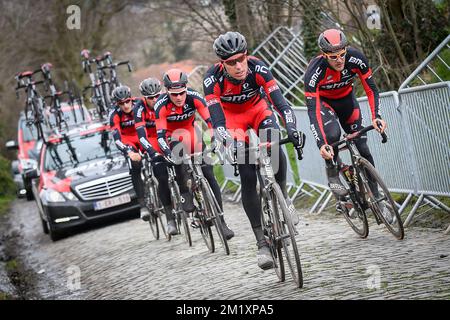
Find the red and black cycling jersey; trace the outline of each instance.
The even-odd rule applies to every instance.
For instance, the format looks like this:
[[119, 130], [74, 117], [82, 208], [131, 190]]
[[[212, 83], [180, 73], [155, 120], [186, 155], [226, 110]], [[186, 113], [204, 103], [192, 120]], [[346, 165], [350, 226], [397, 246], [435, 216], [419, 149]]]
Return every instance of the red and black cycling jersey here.
[[332, 100], [337, 100], [346, 97], [350, 94], [353, 94], [353, 86], [354, 78], [358, 75], [366, 92], [371, 110], [372, 119], [379, 117], [379, 95], [378, 90], [372, 77], [372, 72], [367, 59], [362, 52], [352, 47], [348, 47], [345, 59], [344, 69], [340, 72], [331, 68], [324, 56], [320, 55], [311, 60], [306, 71], [304, 81], [306, 102], [310, 117], [311, 127], [316, 137], [319, 148], [326, 143], [326, 136], [324, 132], [322, 117], [320, 112], [321, 106], [320, 98], [324, 98]]
[[168, 94], [166, 93], [161, 95], [158, 99], [154, 107], [155, 108], [156, 124], [158, 140], [161, 150], [166, 154], [171, 153], [167, 143], [167, 134], [171, 135], [171, 133], [177, 129], [184, 128], [191, 132], [194, 127], [195, 115], [195, 111], [198, 111], [201, 117], [205, 120], [209, 127], [211, 127], [210, 115], [204, 99], [200, 93], [190, 88], [187, 89], [186, 100], [184, 106], [178, 107], [172, 103]]
[[237, 84], [228, 78], [226, 71], [222, 63], [218, 63], [212, 66], [206, 73], [203, 84], [206, 102], [210, 112], [212, 121], [214, 128], [222, 127], [226, 127], [226, 122], [223, 110], [224, 109], [230, 112], [242, 113], [256, 105], [264, 97], [264, 93], [281, 116], [286, 125], [295, 125], [296, 120], [291, 108], [283, 96], [279, 87], [270, 70], [264, 62], [255, 57], [248, 56], [248, 74], [245, 80]]
[[121, 110], [119, 106], [114, 106], [109, 115], [109, 121], [115, 143], [120, 151], [125, 154], [130, 151], [131, 146], [127, 145], [123, 140], [122, 136], [126, 138], [125, 140], [131, 140], [135, 137], [137, 137], [137, 133], [135, 127], [135, 123], [133, 111], [126, 113]]
[[142, 97], [143, 98], [136, 98], [134, 101], [134, 107], [135, 122], [136, 128], [143, 126], [147, 129], [148, 136], [156, 135], [156, 125], [155, 121], [156, 117], [154, 109], [151, 109], [147, 104], [146, 100]]
[[154, 144], [157, 138], [156, 127], [156, 115], [155, 110], [149, 107], [145, 99], [146, 98], [137, 98], [134, 102], [134, 110], [133, 110], [135, 122], [135, 126], [140, 144], [151, 156], [154, 152], [155, 146]]

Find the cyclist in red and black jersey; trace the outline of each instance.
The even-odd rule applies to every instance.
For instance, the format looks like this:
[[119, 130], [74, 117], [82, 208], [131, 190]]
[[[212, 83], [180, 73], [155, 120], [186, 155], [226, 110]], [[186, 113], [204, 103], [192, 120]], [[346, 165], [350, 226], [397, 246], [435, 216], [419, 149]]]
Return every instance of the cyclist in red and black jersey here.
[[133, 111], [133, 100], [130, 88], [126, 86], [119, 86], [112, 91], [112, 98], [116, 104], [113, 108], [109, 115], [109, 120], [114, 140], [118, 148], [124, 155], [128, 161], [134, 189], [138, 198], [139, 203], [141, 207], [141, 218], [148, 221], [149, 212], [144, 203], [144, 189], [141, 174], [142, 165], [139, 150], [142, 150], [136, 132]]
[[158, 181], [158, 194], [163, 205], [167, 221], [167, 232], [171, 235], [177, 234], [177, 229], [172, 209], [166, 164], [165, 160], [161, 156], [162, 153], [158, 145], [156, 129], [156, 116], [154, 108], [157, 100], [161, 93], [161, 84], [159, 80], [154, 78], [149, 78], [142, 81], [138, 87], [143, 97], [135, 100], [133, 114], [134, 112], [135, 125], [140, 144], [149, 154], [152, 164], [153, 173]]
[[[271, 131], [279, 135], [279, 128], [275, 115], [268, 105], [267, 100], [271, 103], [283, 119], [289, 138], [296, 148], [301, 148], [303, 144], [303, 134], [299, 134], [296, 128], [296, 119], [290, 106], [284, 98], [266, 63], [254, 57], [247, 56], [247, 44], [245, 39], [239, 32], [227, 32], [216, 39], [214, 43], [214, 50], [221, 61], [210, 68], [205, 75], [203, 85], [206, 101], [210, 112], [215, 134], [222, 140], [237, 139], [241, 145], [249, 141], [246, 131], [250, 128], [259, 134], [261, 130], [265, 130], [264, 136]], [[258, 250], [257, 258], [259, 267], [263, 269], [272, 268], [274, 264], [261, 225], [261, 204], [256, 188], [257, 178], [255, 165], [251, 163], [238, 164], [241, 179], [242, 193], [242, 202], [256, 238]], [[274, 170], [276, 179], [289, 202], [286, 192], [286, 158], [280, 147], [279, 170]], [[298, 224], [298, 217], [294, 216], [293, 220]], [[263, 96], [262, 89], [266, 95], [267, 101]]]
[[[164, 85], [167, 89], [167, 93], [161, 95], [155, 105], [156, 117], [156, 125], [159, 145], [166, 158], [175, 165], [177, 180], [179, 186], [182, 199], [183, 210], [190, 212], [194, 211], [193, 198], [187, 186], [187, 181], [185, 173], [187, 168], [185, 164], [175, 164], [175, 160], [172, 150], [177, 150], [174, 155], [179, 156], [179, 152], [195, 153], [203, 151], [205, 145], [203, 141], [199, 126], [195, 125], [195, 115], [197, 111], [211, 129], [210, 116], [203, 97], [198, 92], [187, 87], [188, 78], [186, 74], [178, 69], [171, 69], [164, 74], [163, 79]], [[202, 172], [210, 185], [219, 205], [223, 210], [220, 188], [214, 176], [213, 169], [210, 164], [202, 164]], [[235, 234], [226, 224], [222, 216], [221, 216], [224, 228], [224, 234], [227, 239], [231, 239]]]
[[[346, 195], [347, 191], [340, 181], [337, 167], [333, 165], [332, 159], [337, 159], [338, 150], [330, 148], [330, 144], [339, 140], [341, 132], [339, 122], [346, 134], [360, 130], [362, 126], [362, 119], [360, 109], [353, 90], [353, 82], [356, 75], [360, 78], [368, 98], [371, 111], [371, 121], [377, 131], [382, 132], [386, 129], [386, 124], [379, 114], [379, 93], [372, 77], [372, 71], [365, 56], [355, 48], [349, 47], [345, 36], [342, 31], [334, 29], [325, 30], [319, 37], [318, 43], [322, 53], [310, 61], [305, 76], [305, 94], [312, 131], [315, 137], [321, 156], [326, 160], [326, 169], [330, 188], [338, 198]], [[360, 154], [374, 165], [374, 161], [366, 142], [368, 136], [364, 135], [361, 139], [356, 140], [356, 144]], [[372, 183], [373, 192], [378, 195], [377, 187]], [[378, 128], [377, 123], [381, 123], [381, 129]]]

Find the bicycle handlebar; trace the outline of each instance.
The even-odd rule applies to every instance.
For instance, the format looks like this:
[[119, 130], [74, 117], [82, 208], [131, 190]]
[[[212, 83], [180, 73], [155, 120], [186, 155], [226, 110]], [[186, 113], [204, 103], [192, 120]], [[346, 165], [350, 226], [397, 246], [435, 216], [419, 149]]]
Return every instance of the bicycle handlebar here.
[[[246, 152], [259, 150], [261, 145], [262, 146], [266, 146], [271, 148], [289, 143], [292, 143], [289, 138], [285, 138], [278, 141], [262, 143], [260, 146], [249, 148], [250, 147], [247, 147], [243, 150]], [[239, 175], [239, 171], [237, 161], [237, 146], [236, 142], [237, 140], [235, 138], [234, 143], [235, 141], [233, 148], [233, 155], [232, 164], [234, 167], [234, 176], [238, 176]], [[302, 148], [298, 148], [294, 150], [296, 150], [299, 161], [303, 159], [303, 153]]]
[[[358, 138], [369, 131], [376, 129], [372, 126], [374, 125], [370, 125], [366, 127], [365, 127], [358, 131], [354, 133], [347, 135], [342, 139], [336, 142], [331, 144], [331, 147], [335, 148], [343, 144], [347, 141], [353, 140]], [[382, 143], [386, 143], [388, 138], [385, 132], [379, 134], [382, 136]], [[380, 125], [378, 122], [378, 126], [380, 129]]]

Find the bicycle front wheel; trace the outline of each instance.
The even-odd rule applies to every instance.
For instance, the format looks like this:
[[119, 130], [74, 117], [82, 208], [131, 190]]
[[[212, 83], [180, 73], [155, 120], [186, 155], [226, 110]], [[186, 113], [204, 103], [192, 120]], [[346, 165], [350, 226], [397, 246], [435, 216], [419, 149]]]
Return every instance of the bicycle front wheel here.
[[303, 288], [303, 277], [299, 253], [295, 237], [297, 233], [292, 222], [291, 214], [287, 206], [286, 201], [280, 187], [277, 183], [272, 183], [272, 190], [274, 207], [280, 217], [284, 217], [280, 222], [281, 229], [279, 234], [285, 257], [290, 269], [292, 277], [298, 288]]
[[372, 212], [384, 223], [387, 228], [398, 240], [402, 240], [404, 237], [404, 230], [403, 223], [394, 201], [386, 185], [376, 170], [368, 160], [361, 158], [359, 162], [359, 167], [366, 175], [366, 177], [372, 177], [373, 181], [380, 187], [383, 193], [383, 197], [370, 199], [369, 206]]
[[230, 253], [228, 242], [223, 232], [223, 224], [220, 216], [223, 214], [217, 201], [207, 180], [205, 178], [201, 183], [201, 188], [205, 204], [208, 225], [214, 226], [221, 242], [225, 251], [226, 255], [229, 255]]
[[146, 206], [150, 213], [149, 221], [149, 225], [152, 233], [155, 239], [159, 241], [160, 234], [159, 230], [157, 213], [155, 211], [156, 200], [155, 191], [153, 186], [151, 182], [146, 181], [144, 185], [145, 191], [144, 197], [145, 203]]
[[274, 270], [281, 283], [285, 281], [285, 269], [282, 252], [282, 246], [279, 235], [281, 232], [281, 220], [279, 216], [279, 212], [274, 208], [272, 199], [268, 199], [261, 193], [261, 206], [262, 210], [261, 219], [261, 223], [264, 233], [268, 239], [269, 245], [274, 263]]

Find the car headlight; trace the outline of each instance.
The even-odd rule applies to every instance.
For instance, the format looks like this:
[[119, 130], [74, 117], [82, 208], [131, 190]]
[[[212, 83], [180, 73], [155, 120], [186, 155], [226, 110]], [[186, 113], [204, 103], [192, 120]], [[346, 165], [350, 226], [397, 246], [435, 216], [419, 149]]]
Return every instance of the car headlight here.
[[48, 189], [46, 192], [46, 198], [48, 202], [64, 202], [66, 201], [62, 194], [52, 189]]
[[37, 161], [34, 159], [21, 159], [20, 161], [21, 167], [22, 165], [23, 170], [32, 170], [37, 169], [38, 165]]
[[64, 197], [68, 200], [73, 201], [73, 200], [77, 200], [76, 196], [71, 192], [70, 191], [68, 192], [63, 192]]

